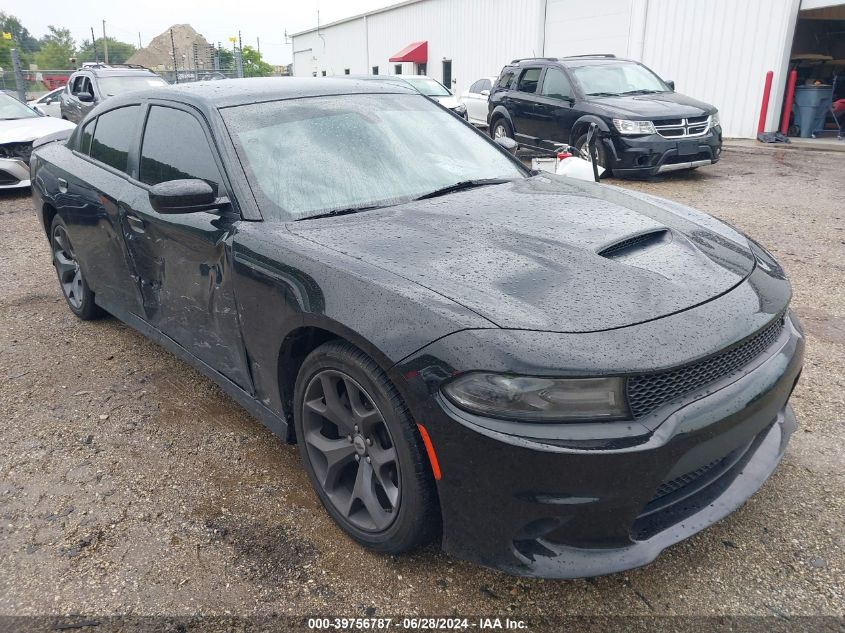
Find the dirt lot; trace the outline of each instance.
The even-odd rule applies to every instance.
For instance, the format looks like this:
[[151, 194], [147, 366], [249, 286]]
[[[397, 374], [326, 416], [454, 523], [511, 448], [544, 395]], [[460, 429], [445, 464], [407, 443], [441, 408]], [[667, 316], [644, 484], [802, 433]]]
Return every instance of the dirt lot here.
[[720, 524], [669, 550], [648, 567], [611, 577], [566, 582], [518, 579], [446, 557], [434, 546], [409, 557], [385, 557], [367, 553], [345, 538], [320, 507], [299, 464], [295, 447], [283, 445], [215, 386], [179, 360], [112, 318], [88, 324], [75, 319], [64, 304], [28, 194], [0, 195], [0, 615], [60, 614], [405, 615], [498, 615], [525, 618], [569, 615], [762, 615], [780, 619], [802, 615], [845, 615], [845, 206], [845, 153], [729, 148], [720, 165], [655, 181], [622, 184], [694, 205], [741, 227], [771, 249], [784, 265], [795, 287], [794, 305], [808, 330], [806, 369], [793, 401], [801, 425], [775, 475], [745, 506]]

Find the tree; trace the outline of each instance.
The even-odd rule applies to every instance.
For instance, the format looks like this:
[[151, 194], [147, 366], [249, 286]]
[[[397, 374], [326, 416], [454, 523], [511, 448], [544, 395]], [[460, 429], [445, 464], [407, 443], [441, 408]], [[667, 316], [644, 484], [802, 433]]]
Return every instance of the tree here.
[[242, 50], [244, 73], [244, 77], [262, 77], [271, 75], [273, 71], [273, 67], [262, 59], [260, 52], [249, 46], [244, 46]]
[[39, 43], [20, 22], [18, 18], [0, 10], [0, 32], [6, 32], [11, 33], [13, 40], [0, 39], [0, 67], [8, 70], [12, 69], [11, 48], [17, 48], [23, 70], [28, 68], [32, 54], [39, 49]]
[[76, 65], [70, 60], [76, 56], [76, 43], [69, 30], [52, 26], [48, 27], [49, 33], [41, 38], [40, 44], [41, 48], [35, 55], [35, 61], [40, 69], [73, 69]]
[[[122, 64], [137, 51], [136, 47], [129, 43], [123, 42], [107, 36], [106, 40], [108, 44], [109, 63], [114, 64]], [[98, 61], [104, 62], [104, 42], [102, 37], [95, 40], [96, 50], [89, 40], [83, 40], [82, 44], [77, 55], [78, 63]]]

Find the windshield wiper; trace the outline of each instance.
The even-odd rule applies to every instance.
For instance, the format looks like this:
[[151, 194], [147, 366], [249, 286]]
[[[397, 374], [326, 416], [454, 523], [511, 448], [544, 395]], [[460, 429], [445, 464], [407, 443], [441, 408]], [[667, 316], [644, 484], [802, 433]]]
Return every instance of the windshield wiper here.
[[371, 205], [373, 206], [354, 207], [342, 209], [337, 209], [318, 214], [297, 218], [297, 221], [332, 217], [357, 213], [358, 212], [382, 208], [382, 205]]
[[449, 186], [438, 189], [415, 198], [415, 200], [422, 200], [473, 188], [490, 185], [502, 184], [510, 181], [508, 179], [496, 178], [491, 179], [479, 179], [462, 181]]
[[627, 91], [620, 94], [624, 95], [647, 94], [653, 94], [665, 92], [661, 90], [645, 89], [640, 89], [636, 90]]
[[620, 96], [620, 93], [606, 92], [596, 92], [592, 93], [587, 93], [587, 96], [601, 96], [605, 97]]

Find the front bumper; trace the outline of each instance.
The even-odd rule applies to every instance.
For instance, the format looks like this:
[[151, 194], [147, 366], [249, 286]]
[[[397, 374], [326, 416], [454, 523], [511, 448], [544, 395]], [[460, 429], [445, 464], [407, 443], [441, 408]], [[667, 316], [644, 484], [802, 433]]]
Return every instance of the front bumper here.
[[654, 560], [663, 549], [692, 535], [730, 514], [758, 489], [777, 466], [796, 423], [788, 401], [802, 368], [804, 343], [799, 327], [789, 315], [781, 334], [752, 369], [739, 378], [676, 403], [660, 424], [650, 427], [631, 423], [615, 438], [608, 435], [606, 423], [595, 423], [593, 441], [583, 434], [575, 441], [541, 440], [505, 433], [458, 409], [435, 393], [425, 421], [443, 474], [438, 484], [443, 520], [443, 549], [453, 555], [514, 574], [552, 578], [570, 578], [608, 574], [640, 566]]
[[30, 186], [30, 174], [28, 165], [22, 160], [15, 158], [0, 158], [0, 189], [6, 189], [21, 188]]
[[614, 134], [604, 139], [609, 162], [614, 175], [646, 177], [662, 173], [712, 164], [720, 159], [722, 144], [721, 128], [717, 127], [698, 137], [674, 138], [664, 138], [658, 134], [631, 137]]

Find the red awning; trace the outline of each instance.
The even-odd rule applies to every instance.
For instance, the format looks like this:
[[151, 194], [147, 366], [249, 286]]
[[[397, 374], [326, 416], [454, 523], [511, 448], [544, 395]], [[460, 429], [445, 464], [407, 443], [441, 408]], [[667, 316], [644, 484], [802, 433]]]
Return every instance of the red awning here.
[[389, 62], [403, 62], [426, 63], [428, 50], [427, 45], [427, 41], [421, 41], [412, 43], [393, 56], [389, 58]]

